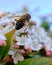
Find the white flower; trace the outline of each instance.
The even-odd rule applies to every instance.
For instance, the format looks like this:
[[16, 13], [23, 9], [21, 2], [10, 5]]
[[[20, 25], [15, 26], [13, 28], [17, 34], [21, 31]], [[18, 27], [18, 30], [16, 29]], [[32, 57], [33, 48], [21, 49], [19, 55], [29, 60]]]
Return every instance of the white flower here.
[[9, 32], [10, 31], [14, 30], [16, 28], [12, 25], [9, 25], [5, 27], [3, 31], [2, 29], [2, 34], [5, 34]]
[[36, 31], [37, 30], [33, 29], [32, 28], [31, 33], [35, 33]]
[[26, 42], [25, 40], [25, 45], [29, 45], [32, 50], [37, 51], [41, 49], [42, 48], [41, 43], [40, 45], [37, 39], [32, 40], [31, 38], [27, 38]]
[[31, 45], [30, 48], [35, 51], [39, 51], [42, 47], [42, 45], [40, 44], [36, 45], [38, 46]]
[[17, 64], [18, 63], [18, 59], [16, 57], [14, 58], [13, 56], [13, 60], [14, 64]]
[[13, 59], [15, 64], [19, 63], [17, 62], [19, 61], [23, 61], [24, 59], [24, 58], [21, 54], [17, 53], [13, 55], [12, 58]]
[[26, 37], [22, 37], [24, 36], [20, 37], [16, 37], [17, 44], [20, 45], [25, 45]]
[[31, 45], [32, 43], [32, 39], [31, 38], [27, 38], [25, 42], [25, 45]]
[[52, 45], [52, 41], [51, 38], [47, 37], [46, 37], [44, 41], [44, 43], [47, 48], [51, 49]]
[[12, 50], [11, 50], [7, 53], [10, 55], [14, 55], [15, 52]]
[[0, 34], [0, 40], [6, 40], [6, 37], [4, 35]]
[[14, 48], [14, 47], [13, 43], [8, 53], [10, 55], [12, 55], [12, 57], [14, 64], [18, 63], [18, 61], [23, 61], [24, 59], [24, 57], [19, 53], [20, 49], [18, 49]]
[[42, 47], [41, 43], [40, 45], [37, 39], [36, 39], [34, 40], [33, 40], [31, 45], [30, 48], [35, 51], [37, 51], [41, 49]]
[[25, 46], [24, 45], [24, 43], [18, 42], [17, 41], [17, 45]]

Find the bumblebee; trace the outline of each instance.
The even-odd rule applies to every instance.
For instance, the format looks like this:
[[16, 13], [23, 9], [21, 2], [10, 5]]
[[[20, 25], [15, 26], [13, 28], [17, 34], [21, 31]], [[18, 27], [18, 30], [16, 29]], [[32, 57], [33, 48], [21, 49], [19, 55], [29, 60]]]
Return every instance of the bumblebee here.
[[18, 30], [22, 28], [22, 27], [26, 25], [26, 23], [28, 23], [31, 17], [30, 15], [26, 13], [26, 14], [21, 15], [23, 16], [19, 16], [16, 20], [15, 18], [16, 24], [16, 25], [15, 29]]

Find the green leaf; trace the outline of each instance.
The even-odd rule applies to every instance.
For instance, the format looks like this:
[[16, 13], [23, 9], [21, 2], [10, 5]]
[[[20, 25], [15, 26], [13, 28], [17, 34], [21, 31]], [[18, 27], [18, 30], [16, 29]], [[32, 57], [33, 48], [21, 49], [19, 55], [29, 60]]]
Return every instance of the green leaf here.
[[7, 54], [9, 50], [12, 43], [13, 38], [15, 31], [16, 30], [11, 30], [13, 31], [10, 31], [7, 33], [5, 35], [7, 39], [6, 42], [6, 46], [2, 48], [1, 47], [0, 54], [1, 52], [0, 59], [1, 61]]
[[28, 56], [31, 58], [35, 58], [44, 57], [42, 55], [37, 52], [34, 52]]
[[17, 64], [15, 65], [52, 65], [52, 58], [49, 58], [46, 57], [42, 58], [35, 58], [27, 59], [21, 62], [20, 62]]

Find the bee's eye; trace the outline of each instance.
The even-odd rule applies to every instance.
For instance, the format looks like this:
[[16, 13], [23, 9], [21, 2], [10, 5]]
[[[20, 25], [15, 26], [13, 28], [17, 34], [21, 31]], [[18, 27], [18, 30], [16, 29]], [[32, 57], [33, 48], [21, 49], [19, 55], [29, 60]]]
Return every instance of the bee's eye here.
[[16, 25], [15, 29], [17, 30], [21, 29], [24, 25], [22, 22], [17, 22]]

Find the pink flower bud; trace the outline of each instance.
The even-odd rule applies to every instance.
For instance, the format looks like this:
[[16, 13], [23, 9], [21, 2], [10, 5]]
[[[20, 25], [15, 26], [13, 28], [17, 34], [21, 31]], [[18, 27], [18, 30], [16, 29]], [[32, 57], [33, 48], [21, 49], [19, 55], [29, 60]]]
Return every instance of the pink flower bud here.
[[25, 45], [24, 48], [26, 50], [30, 48], [30, 46], [29, 45]]
[[51, 55], [50, 51], [47, 51], [46, 54], [47, 57], [50, 57]]
[[51, 53], [52, 55], [52, 51], [51, 49]]
[[0, 46], [6, 46], [6, 41], [4, 40], [0, 40]]
[[29, 45], [25, 45], [24, 47], [27, 52], [30, 53], [32, 52], [32, 50]]
[[21, 51], [20, 49], [20, 54], [25, 55], [25, 51], [22, 49]]
[[50, 50], [49, 48], [45, 48], [46, 53], [47, 51], [51, 51]]
[[42, 48], [46, 49], [44, 48], [46, 48], [45, 44], [42, 44]]
[[28, 53], [31, 53], [32, 51], [31, 47], [30, 49], [29, 47], [27, 50]]
[[17, 50], [19, 47], [20, 46], [16, 43], [15, 42], [14, 46]]
[[48, 51], [51, 53], [52, 56], [52, 50]]

